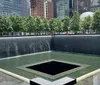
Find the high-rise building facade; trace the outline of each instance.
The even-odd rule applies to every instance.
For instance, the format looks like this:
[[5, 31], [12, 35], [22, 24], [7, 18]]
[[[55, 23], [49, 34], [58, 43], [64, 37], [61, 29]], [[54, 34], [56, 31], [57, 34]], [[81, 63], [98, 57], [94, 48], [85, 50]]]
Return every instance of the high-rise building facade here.
[[30, 12], [29, 7], [30, 9], [29, 4], [27, 0], [0, 0], [0, 15], [5, 15], [10, 16], [11, 15], [24, 16], [29, 16], [30, 14]]
[[93, 12], [97, 10], [100, 10], [100, 0], [91, 0], [91, 11], [93, 11]]
[[56, 17], [57, 19], [57, 17], [62, 19], [66, 16], [71, 16], [73, 11], [73, 0], [53, 0], [54, 4], [54, 17]]
[[30, 14], [30, 0], [21, 0], [22, 2], [20, 3], [24, 4], [22, 6], [22, 15], [25, 16], [29, 16]]
[[44, 0], [44, 17], [48, 19], [53, 18], [53, 4], [52, 0]]
[[74, 11], [76, 11], [80, 14], [82, 14], [82, 13], [90, 11], [91, 7], [91, 0], [73, 0], [74, 5], [73, 9], [74, 7]]
[[44, 0], [33, 0], [29, 1], [31, 2], [31, 15], [35, 17], [40, 16], [42, 18], [44, 18]]
[[91, 0], [76, 0], [78, 1], [77, 4], [78, 4], [77, 11], [81, 14], [84, 12], [90, 11], [91, 5]]
[[53, 4], [52, 0], [30, 0], [31, 6], [31, 15], [35, 17], [38, 17], [45, 18], [49, 19], [53, 17]]

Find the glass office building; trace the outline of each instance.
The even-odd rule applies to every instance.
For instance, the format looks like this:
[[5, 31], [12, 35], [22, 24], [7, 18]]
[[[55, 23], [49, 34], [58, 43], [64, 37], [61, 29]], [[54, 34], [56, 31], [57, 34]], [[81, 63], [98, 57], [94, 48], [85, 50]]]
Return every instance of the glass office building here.
[[65, 15], [66, 16], [71, 16], [73, 8], [73, 0], [53, 0], [54, 4], [54, 17], [58, 18], [56, 17], [63, 19]]
[[91, 4], [91, 0], [78, 0], [78, 7], [77, 11], [81, 14], [85, 12], [91, 11], [90, 10]]
[[29, 16], [30, 14], [30, 9], [28, 0], [0, 0], [0, 15], [5, 15], [10, 16], [11, 15], [24, 16]]
[[100, 0], [91, 0], [91, 11], [93, 11], [93, 12], [97, 10], [100, 10]]

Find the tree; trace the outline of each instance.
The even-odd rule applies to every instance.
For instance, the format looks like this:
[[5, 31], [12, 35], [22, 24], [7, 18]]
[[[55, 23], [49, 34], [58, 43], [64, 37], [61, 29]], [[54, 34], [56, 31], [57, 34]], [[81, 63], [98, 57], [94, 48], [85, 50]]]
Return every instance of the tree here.
[[16, 32], [22, 32], [24, 28], [24, 25], [23, 18], [19, 16], [11, 16], [10, 18], [12, 23], [12, 27], [15, 33]]
[[51, 35], [53, 35], [54, 34], [56, 30], [55, 30], [57, 25], [56, 20], [57, 19], [53, 18], [49, 20], [49, 23]]
[[100, 33], [100, 10], [98, 11], [97, 11], [94, 13], [92, 27], [93, 25], [93, 30], [97, 32], [95, 33]]
[[10, 21], [9, 17], [5, 16], [0, 16], [0, 30], [1, 34], [4, 33], [8, 33], [12, 31], [13, 30], [11, 25], [11, 21]]
[[58, 18], [54, 20], [56, 20], [55, 23], [56, 21], [55, 26], [56, 24], [55, 31], [58, 32], [59, 32], [59, 35], [62, 30], [63, 32], [63, 24], [61, 19], [59, 18]]
[[69, 31], [70, 18], [67, 16], [64, 17], [63, 26], [63, 30], [65, 31]]
[[23, 21], [22, 25], [23, 23], [23, 29], [21, 31], [25, 33], [27, 32], [26, 23], [27, 17], [22, 17], [22, 23]]
[[33, 32], [35, 32], [36, 28], [36, 19], [34, 17], [30, 16], [26, 18], [25, 27], [26, 25], [26, 32], [29, 32], [31, 36], [32, 31]]
[[80, 18], [78, 12], [74, 12], [72, 18], [71, 19], [70, 26], [70, 30], [72, 30], [76, 35], [78, 30], [79, 32], [80, 27]]
[[81, 21], [81, 27], [86, 34], [86, 31], [90, 32], [89, 31], [90, 28], [91, 30], [92, 19], [89, 15], [88, 17], [85, 17], [84, 20]]
[[2, 16], [0, 16], [0, 33], [2, 36], [3, 28], [2, 24], [3, 20], [2, 22]]
[[43, 20], [39, 17], [37, 17], [36, 20], [36, 29], [37, 35], [39, 33], [40, 36], [41, 32], [42, 30], [43, 32], [44, 26]]
[[43, 30], [45, 33], [45, 35], [47, 31], [48, 33], [50, 29], [49, 23], [49, 20], [45, 19], [43, 21], [44, 25], [44, 29]]

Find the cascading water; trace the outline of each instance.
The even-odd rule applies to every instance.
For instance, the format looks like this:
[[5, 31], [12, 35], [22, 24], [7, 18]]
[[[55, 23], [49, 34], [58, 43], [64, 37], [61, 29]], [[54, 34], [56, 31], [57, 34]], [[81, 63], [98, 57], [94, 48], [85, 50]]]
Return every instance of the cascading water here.
[[[50, 44], [47, 42], [47, 46], [49, 51], [51, 50]], [[48, 54], [49, 58], [48, 56], [48, 60], [52, 59], [51, 58], [51, 54]]]
[[5, 38], [0, 38], [0, 51], [1, 49], [0, 54], [0, 58], [8, 57], [12, 57], [13, 56], [26, 54], [38, 52], [49, 51], [50, 49], [51, 41], [51, 37], [49, 36], [44, 37], [40, 36], [38, 37], [32, 36], [34, 37], [15, 37], [11, 38], [13, 37]]
[[14, 43], [15, 50], [15, 54], [18, 55], [19, 54], [18, 49], [18, 47], [16, 43]]
[[6, 50], [7, 54], [7, 56], [10, 56], [10, 46], [8, 45]]

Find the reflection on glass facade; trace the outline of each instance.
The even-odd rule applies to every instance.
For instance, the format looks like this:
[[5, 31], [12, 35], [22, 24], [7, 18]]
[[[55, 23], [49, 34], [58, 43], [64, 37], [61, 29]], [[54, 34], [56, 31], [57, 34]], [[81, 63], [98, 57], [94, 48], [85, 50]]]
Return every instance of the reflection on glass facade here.
[[69, 7], [68, 3], [69, 5], [69, 0], [62, 0], [64, 1], [60, 0], [56, 3], [57, 9], [57, 17], [62, 18], [64, 18], [65, 15], [69, 15]]
[[29, 16], [30, 12], [30, 9], [29, 4], [27, 0], [0, 0], [0, 15], [9, 15], [7, 16], [12, 15], [25, 16]]
[[100, 0], [91, 0], [91, 11], [93, 11], [100, 10]]
[[100, 1], [98, 0], [91, 0], [91, 4], [92, 6], [96, 6], [100, 4], [98, 2]]
[[89, 0], [78, 0], [78, 11], [80, 14], [84, 12], [90, 11], [91, 1]]
[[54, 17], [57, 17], [63, 19], [65, 15], [66, 16], [70, 16], [70, 13], [72, 9], [72, 6], [73, 2], [72, 1], [74, 0], [53, 0], [54, 4]]

